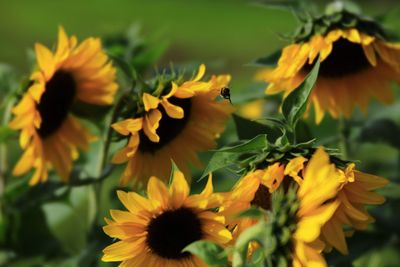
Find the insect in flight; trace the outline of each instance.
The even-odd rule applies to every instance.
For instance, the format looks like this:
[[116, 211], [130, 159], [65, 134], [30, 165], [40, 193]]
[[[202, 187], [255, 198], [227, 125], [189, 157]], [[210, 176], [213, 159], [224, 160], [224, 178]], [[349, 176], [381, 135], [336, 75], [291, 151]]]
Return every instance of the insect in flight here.
[[221, 87], [220, 94], [224, 99], [228, 99], [231, 104], [232, 104], [230, 92], [230, 89], [227, 87], [223, 87], [222, 89]]

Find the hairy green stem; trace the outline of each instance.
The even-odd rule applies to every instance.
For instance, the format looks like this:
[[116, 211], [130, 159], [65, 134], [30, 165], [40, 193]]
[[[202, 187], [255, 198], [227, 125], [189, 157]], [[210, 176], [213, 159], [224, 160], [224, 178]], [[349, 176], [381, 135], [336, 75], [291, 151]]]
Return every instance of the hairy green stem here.
[[126, 93], [122, 95], [121, 95], [116, 104], [114, 107], [109, 123], [107, 123], [107, 128], [108, 126], [105, 136], [105, 140], [101, 153], [101, 162], [99, 172], [100, 177], [107, 163], [109, 151], [111, 143], [111, 139], [113, 130], [111, 126], [117, 119], [125, 98], [127, 95]]
[[341, 116], [339, 119], [339, 127], [338, 125], [339, 131], [339, 137], [340, 135], [339, 141], [339, 145], [340, 151], [342, 155], [344, 160], [345, 160], [349, 159], [350, 147], [349, 139], [350, 131], [345, 118]]
[[[108, 159], [109, 150], [110, 148], [113, 130], [111, 126], [117, 119], [120, 111], [123, 105], [125, 97], [128, 95], [125, 93], [120, 96], [115, 105], [113, 109], [112, 114], [109, 121], [106, 125], [107, 125], [107, 129], [104, 138], [104, 144], [101, 151], [100, 156], [100, 163], [99, 168], [97, 174], [97, 179], [92, 179], [89, 184], [93, 184], [95, 192], [96, 199], [96, 203], [100, 203], [101, 194], [103, 181], [109, 176], [111, 172], [105, 172], [106, 167]], [[96, 213], [96, 217], [95, 222], [97, 222], [99, 218], [98, 218], [100, 214], [98, 209]], [[97, 181], [94, 183], [92, 182]]]

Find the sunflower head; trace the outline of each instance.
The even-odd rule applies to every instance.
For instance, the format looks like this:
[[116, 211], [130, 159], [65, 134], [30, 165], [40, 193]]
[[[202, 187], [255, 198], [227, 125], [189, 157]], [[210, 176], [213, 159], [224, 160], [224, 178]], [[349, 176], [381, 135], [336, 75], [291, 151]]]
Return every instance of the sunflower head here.
[[232, 239], [231, 234], [225, 227], [225, 217], [212, 210], [224, 202], [224, 195], [213, 193], [211, 174], [203, 191], [199, 194], [189, 195], [190, 190], [182, 172], [175, 168], [169, 188], [160, 180], [154, 176], [150, 178], [147, 187], [147, 198], [133, 192], [127, 192], [118, 191], [118, 196], [128, 211], [111, 210], [112, 220], [106, 219], [107, 225], [103, 228], [106, 234], [113, 238], [119, 239], [119, 241], [105, 248], [102, 261], [122, 261], [122, 265], [131, 266], [206, 266], [200, 259], [188, 252], [181, 252], [184, 248], [193, 242], [200, 240], [209, 240], [224, 245]]
[[[303, 144], [303, 151], [299, 147], [279, 152], [270, 146], [267, 152], [274, 156], [266, 156], [257, 166], [246, 159], [247, 163], [251, 164], [256, 167], [241, 179], [228, 195], [226, 201], [219, 210], [227, 219], [227, 223], [233, 234], [233, 244], [245, 230], [259, 222], [259, 218], [248, 218], [237, 215], [252, 207], [262, 208], [267, 211], [265, 219], [273, 229], [282, 230], [286, 235], [290, 232], [292, 242], [280, 243], [285, 249], [277, 251], [291, 251], [294, 266], [308, 266], [315, 263], [319, 266], [327, 266], [321, 252], [328, 251], [334, 248], [345, 254], [347, 253], [346, 235], [345, 230], [364, 230], [373, 220], [366, 210], [366, 205], [375, 205], [383, 203], [384, 198], [373, 191], [387, 184], [386, 179], [356, 171], [354, 163], [343, 161], [334, 155], [330, 155], [322, 148], [314, 149]], [[297, 204], [290, 204], [287, 211], [279, 211], [279, 205], [275, 204], [278, 198], [282, 198], [291, 203], [290, 196], [292, 191], [296, 194]], [[290, 214], [294, 216], [285, 215], [282, 220], [288, 223], [284, 231], [274, 224], [277, 217], [276, 212], [284, 214]], [[250, 256], [259, 246], [255, 243], [250, 243], [248, 252]], [[284, 257], [278, 253], [275, 258]]]
[[349, 117], [357, 104], [365, 112], [367, 111], [369, 98], [374, 97], [384, 103], [390, 103], [394, 97], [390, 86], [393, 81], [399, 82], [400, 66], [400, 45], [389, 42], [383, 29], [377, 22], [334, 4], [325, 14], [305, 21], [293, 38], [293, 43], [285, 47], [282, 51], [276, 69], [264, 69], [257, 74], [257, 78], [269, 83], [266, 93], [271, 94], [283, 92], [285, 97], [299, 86], [311, 69], [319, 56], [321, 62], [318, 79], [310, 98], [315, 110], [316, 122], [319, 123], [323, 118], [325, 113], [329, 112], [334, 119], [342, 116]]
[[208, 81], [202, 81], [205, 73], [205, 66], [201, 65], [197, 73], [188, 81], [183, 74], [164, 74], [145, 85], [134, 99], [134, 105], [127, 106], [120, 120], [111, 126], [128, 141], [125, 147], [117, 151], [113, 159], [114, 163], [128, 163], [120, 181], [124, 186], [131, 181], [140, 186], [151, 174], [167, 180], [166, 174], [171, 170], [171, 157], [185, 174], [189, 175], [188, 164], [200, 167], [202, 165], [196, 153], [210, 149], [215, 146], [215, 140], [223, 130], [225, 121], [234, 110], [228, 101], [216, 101], [221, 89], [230, 82], [230, 75], [212, 76]]
[[[258, 240], [268, 240], [267, 244], [274, 244], [266, 247], [265, 253], [274, 266], [283, 261], [293, 262], [293, 266], [310, 266], [315, 263], [319, 266], [326, 266], [325, 260], [321, 254], [324, 248], [324, 244], [320, 239], [321, 229], [330, 219], [339, 205], [335, 198], [338, 191], [341, 174], [334, 164], [330, 164], [329, 155], [321, 148], [316, 150], [310, 158], [299, 156], [284, 164], [277, 162], [262, 170], [257, 170], [244, 177], [235, 187], [229, 195], [220, 212], [226, 216], [229, 227], [233, 230], [234, 242], [243, 231], [257, 223], [260, 219], [238, 218], [234, 216], [252, 206], [267, 210], [265, 221], [269, 230], [263, 233], [263, 237]], [[251, 241], [248, 250], [248, 257], [260, 246]]]
[[[234, 239], [232, 243], [236, 242], [237, 238], [245, 231], [259, 222], [259, 218], [247, 217], [238, 217], [238, 215], [250, 208], [259, 208], [267, 211], [265, 218], [267, 222], [273, 218], [268, 216], [275, 211], [283, 214], [287, 210], [279, 210], [276, 203], [274, 210], [275, 192], [279, 189], [280, 194], [287, 193], [294, 183], [301, 179], [301, 172], [307, 159], [302, 156], [298, 156], [285, 159], [267, 164], [260, 164], [256, 169], [251, 171], [241, 178], [228, 195], [225, 203], [220, 207], [219, 212], [226, 217], [227, 223], [233, 234]], [[249, 258], [255, 250], [259, 247], [256, 242], [250, 242], [248, 249]], [[280, 229], [279, 231], [288, 231]]]
[[67, 181], [72, 168], [72, 161], [78, 157], [78, 149], [86, 149], [93, 138], [72, 113], [73, 105], [77, 102], [95, 105], [111, 105], [118, 87], [115, 81], [115, 69], [102, 48], [100, 38], [88, 38], [79, 45], [76, 36], [68, 37], [61, 26], [59, 30], [57, 47], [54, 52], [38, 42], [35, 46], [35, 50], [37, 65], [35, 71], [31, 74], [28, 88], [19, 102], [13, 109], [15, 117], [10, 123], [11, 129], [20, 130], [20, 145], [25, 151], [13, 172], [14, 175], [21, 175], [34, 168], [35, 172], [30, 181], [31, 185], [46, 181], [48, 177], [48, 166], [54, 168], [63, 181]]

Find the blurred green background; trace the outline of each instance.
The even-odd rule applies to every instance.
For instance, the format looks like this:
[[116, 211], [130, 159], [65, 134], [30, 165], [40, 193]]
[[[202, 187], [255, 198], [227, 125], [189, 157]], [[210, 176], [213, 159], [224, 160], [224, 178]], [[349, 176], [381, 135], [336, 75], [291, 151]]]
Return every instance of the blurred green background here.
[[[250, 81], [254, 73], [254, 69], [244, 67], [245, 64], [263, 55], [267, 55], [287, 43], [279, 35], [293, 31], [296, 24], [294, 16], [286, 10], [264, 8], [257, 5], [256, 1], [234, 0], [204, 0], [198, 1], [190, 0], [154, 1], [136, 0], [127, 0], [47, 1], [43, 0], [29, 1], [8, 1], [0, 0], [0, 62], [8, 62], [24, 72], [29, 69], [26, 58], [27, 48], [31, 48], [35, 42], [42, 42], [48, 45], [53, 44], [56, 38], [57, 26], [63, 24], [69, 34], [76, 34], [80, 39], [90, 36], [106, 36], [120, 33], [125, 30], [133, 23], [139, 22], [142, 26], [144, 36], [158, 35], [161, 40], [167, 40], [170, 44], [169, 50], [163, 58], [163, 62], [185, 62], [190, 61], [210, 63], [218, 63], [222, 70], [234, 74], [235, 82]], [[391, 12], [390, 23], [393, 28], [400, 28], [400, 19], [398, 19], [398, 1], [377, 0], [364, 0], [359, 2], [367, 14], [379, 15]], [[321, 5], [331, 1], [316, 1]]]
[[[20, 75], [27, 75], [32, 66], [30, 50], [37, 41], [50, 46], [55, 43], [58, 25], [63, 25], [68, 34], [76, 34], [80, 40], [90, 36], [106, 37], [117, 35], [125, 31], [134, 23], [141, 24], [141, 35], [155, 42], [168, 42], [168, 49], [157, 65], [161, 67], [170, 63], [179, 64], [189, 64], [206, 63], [210, 73], [229, 73], [233, 75], [232, 90], [233, 102], [254, 87], [253, 77], [257, 69], [245, 65], [255, 59], [273, 52], [287, 43], [280, 35], [294, 31], [297, 23], [293, 15], [286, 10], [261, 7], [253, 1], [219, 0], [186, 1], [182, 0], [159, 1], [129, 0], [46, 1], [42, 0], [30, 1], [26, 0], [10, 1], [0, 0], [0, 63], [10, 64]], [[116, 266], [116, 264], [97, 263], [103, 247], [112, 241], [101, 232], [100, 227], [92, 230], [91, 225], [95, 220], [101, 226], [110, 208], [118, 208], [120, 204], [115, 198], [115, 186], [118, 178], [118, 173], [104, 183], [100, 199], [96, 198], [94, 188], [82, 187], [71, 189], [47, 186], [27, 190], [26, 180], [10, 189], [11, 195], [22, 199], [14, 200], [10, 219], [0, 226], [0, 236], [5, 235], [12, 239], [11, 247], [0, 247], [0, 266], [21, 267], [39, 266], [56, 267]], [[399, 234], [381, 235], [370, 236], [362, 234], [355, 238], [351, 258], [331, 256], [331, 261], [337, 266], [351, 266], [351, 262], [365, 251], [372, 252], [357, 261], [356, 266], [384, 267], [400, 266]], [[352, 156], [359, 160], [360, 169], [384, 176], [398, 182], [400, 171], [399, 147], [390, 146], [381, 142], [353, 144]], [[385, 14], [385, 25], [400, 36], [400, 1], [383, 1], [369, 0], [358, 2], [366, 14], [379, 16]], [[378, 224], [374, 227], [387, 227], [388, 232], [398, 231], [396, 224], [400, 218], [393, 216], [393, 204], [400, 211], [400, 190], [398, 186], [387, 189], [385, 194], [393, 198], [395, 202], [391, 201], [374, 214], [384, 221], [394, 221], [388, 224]], [[400, 124], [400, 105], [398, 100], [396, 104], [386, 107], [373, 103], [369, 113], [370, 119], [388, 118]], [[319, 126], [310, 126], [313, 133], [323, 141], [330, 138], [338, 125], [328, 118]], [[220, 142], [224, 144], [235, 139], [233, 122], [229, 122], [228, 132]], [[220, 181], [218, 189], [227, 189], [234, 180], [225, 179]], [[354, 141], [363, 127], [359, 127], [353, 133]], [[378, 246], [370, 251], [368, 245], [375, 241]], [[15, 229], [13, 233], [1, 233], [5, 229]], [[321, 6], [331, 1], [315, 1]], [[19, 147], [14, 143], [15, 152], [19, 153]], [[96, 209], [100, 210], [99, 216], [93, 214]], [[97, 148], [93, 147], [91, 153], [95, 154]], [[356, 114], [355, 118], [365, 118]], [[256, 85], [259, 89], [265, 85]], [[271, 99], [271, 106], [276, 107]], [[13, 258], [12, 262], [4, 259]]]

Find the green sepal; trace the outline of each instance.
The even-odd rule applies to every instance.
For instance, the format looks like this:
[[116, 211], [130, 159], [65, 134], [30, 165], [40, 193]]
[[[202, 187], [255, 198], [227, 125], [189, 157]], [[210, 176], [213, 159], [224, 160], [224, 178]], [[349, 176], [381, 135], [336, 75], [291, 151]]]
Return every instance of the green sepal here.
[[193, 243], [184, 248], [181, 252], [189, 252], [199, 257], [205, 263], [211, 266], [220, 266], [222, 267], [227, 266], [228, 260], [228, 252], [222, 247], [210, 241], [205, 240], [201, 240]]

